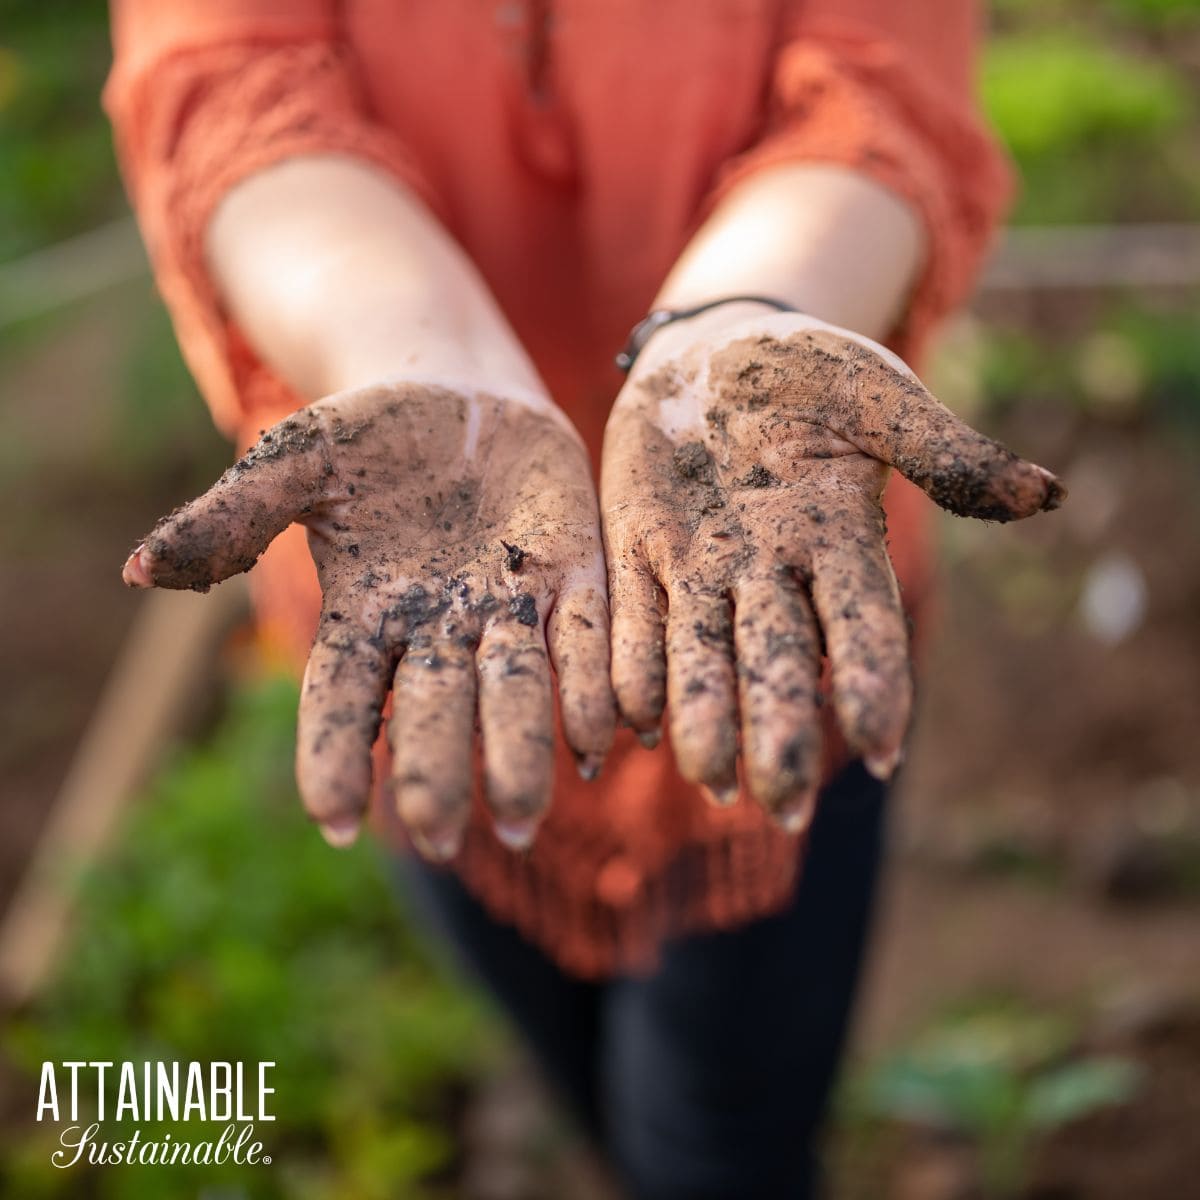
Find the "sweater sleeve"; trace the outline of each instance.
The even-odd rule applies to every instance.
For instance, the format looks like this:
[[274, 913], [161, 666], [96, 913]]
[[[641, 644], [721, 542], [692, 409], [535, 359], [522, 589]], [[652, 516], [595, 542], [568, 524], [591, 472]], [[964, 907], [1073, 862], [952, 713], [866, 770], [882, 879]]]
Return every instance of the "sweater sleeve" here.
[[782, 163], [813, 162], [847, 166], [889, 189], [910, 204], [926, 229], [927, 253], [902, 319], [888, 340], [905, 359], [918, 359], [936, 323], [967, 299], [1014, 191], [1008, 159], [979, 116], [972, 85], [975, 33], [974, 6], [962, 0], [906, 0], [902, 5], [889, 0], [810, 0], [787, 33], [774, 65], [765, 127], [756, 143], [724, 166], [707, 206], [711, 207], [751, 173]]
[[300, 0], [112, 0], [114, 63], [102, 98], [113, 125], [118, 158], [159, 289], [170, 312], [182, 353], [221, 430], [234, 437], [256, 413], [290, 411], [304, 402], [257, 357], [223, 308], [205, 262], [205, 228], [219, 201], [239, 180], [278, 161], [301, 155], [342, 154], [368, 161], [406, 185], [434, 207], [431, 191], [405, 149], [389, 131], [373, 120], [350, 53], [339, 41], [330, 3]]

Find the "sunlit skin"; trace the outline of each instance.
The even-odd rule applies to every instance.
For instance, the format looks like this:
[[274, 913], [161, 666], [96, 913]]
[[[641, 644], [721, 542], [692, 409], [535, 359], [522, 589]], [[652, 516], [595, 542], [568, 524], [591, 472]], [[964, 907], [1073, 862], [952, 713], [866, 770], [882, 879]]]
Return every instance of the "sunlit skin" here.
[[1058, 505], [1065, 492], [1057, 480], [970, 429], [931, 397], [904, 363], [877, 342], [896, 329], [926, 253], [925, 231], [912, 209], [883, 188], [841, 167], [787, 163], [743, 181], [703, 225], [664, 283], [654, 306], [681, 309], [730, 295], [767, 295], [792, 304], [799, 314], [778, 313], [760, 304], [727, 304], [656, 332], [639, 357], [608, 421], [601, 485], [613, 618], [613, 674], [622, 715], [653, 742], [665, 709], [679, 771], [720, 804], [737, 797], [739, 757], [745, 789], [789, 831], [806, 829], [820, 783], [821, 745], [818, 685], [824, 655], [829, 657], [833, 708], [848, 744], [881, 779], [889, 777], [900, 759], [913, 696], [907, 630], [885, 545], [881, 495], [892, 465], [957, 514], [1009, 521]]
[[957, 515], [1011, 521], [1057, 505], [1062, 491], [1051, 476], [967, 427], [933, 398], [898, 359], [868, 339], [803, 316], [765, 311], [736, 320], [685, 349], [641, 363], [617, 401], [607, 429], [602, 494], [613, 613], [613, 672], [620, 709], [635, 728], [651, 734], [669, 709], [669, 734], [680, 772], [720, 801], [737, 797], [738, 726], [747, 789], [786, 829], [803, 829], [811, 817], [822, 765], [819, 685], [823, 652], [830, 661], [833, 707], [848, 744], [881, 779], [892, 775], [910, 718], [912, 690], [906, 622], [886, 548], [882, 493], [892, 465]]
[[583, 444], [560, 413], [493, 396], [414, 383], [351, 389], [312, 405], [272, 429], [209, 491], [160, 522], [126, 567], [127, 581], [199, 589], [248, 567], [288, 523], [305, 525], [323, 594], [322, 613], [301, 690], [296, 774], [305, 808], [335, 844], [352, 841], [369, 802], [372, 750], [388, 690], [396, 693], [388, 734], [393, 753], [390, 785], [397, 813], [428, 857], [446, 859], [458, 850], [469, 812], [476, 720], [481, 730], [486, 792], [500, 837], [515, 847], [527, 846], [550, 801], [554, 757], [551, 665], [556, 673], [563, 731], [586, 778], [595, 775], [612, 741], [616, 715], [608, 682], [608, 610], [595, 500]]
[[[596, 773], [612, 739], [617, 710], [652, 743], [667, 705], [670, 738], [681, 772], [721, 801], [735, 794], [739, 755], [750, 794], [793, 832], [806, 826], [819, 780], [820, 737], [815, 696], [824, 640], [832, 665], [833, 703], [850, 745], [882, 777], [897, 763], [911, 706], [907, 639], [884, 543], [879, 500], [890, 463], [955, 512], [994, 519], [1018, 518], [1057, 504], [1063, 492], [1053, 477], [971, 430], [928, 395], [905, 365], [875, 343], [897, 322], [925, 252], [920, 223], [899, 199], [841, 169], [778, 167], [734, 192], [703, 227], [664, 285], [658, 303], [679, 307], [738, 292], [778, 295], [806, 316], [731, 304], [653, 336], [617, 399], [607, 428], [598, 507], [581, 441], [551, 399], [474, 268], [421, 206], [371, 167], [340, 158], [306, 158], [272, 167], [236, 185], [208, 228], [209, 261], [226, 305], [261, 356], [311, 404], [271, 432], [211, 490], [161, 523], [125, 564], [125, 581], [136, 586], [201, 587], [249, 567], [274, 536], [296, 519], [307, 525], [325, 601], [302, 692], [297, 770], [304, 805], [333, 845], [354, 840], [370, 793], [370, 750], [388, 691], [394, 694], [392, 791], [397, 812], [426, 856], [453, 857], [466, 819], [474, 738], [482, 736], [485, 785], [499, 835], [512, 846], [528, 846], [549, 803], [554, 730], [550, 665], [557, 671], [563, 730], [587, 778]], [[614, 606], [610, 685], [608, 592]]]

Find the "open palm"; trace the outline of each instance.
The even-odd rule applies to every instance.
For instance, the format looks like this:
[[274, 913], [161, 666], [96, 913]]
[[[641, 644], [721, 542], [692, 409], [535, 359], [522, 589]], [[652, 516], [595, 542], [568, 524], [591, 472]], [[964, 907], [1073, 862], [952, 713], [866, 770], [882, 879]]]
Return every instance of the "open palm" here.
[[162, 521], [125, 565], [128, 583], [200, 588], [250, 567], [273, 538], [294, 520], [306, 526], [323, 593], [322, 611], [301, 694], [296, 772], [305, 807], [337, 844], [352, 840], [370, 794], [372, 749], [386, 695], [393, 690], [392, 781], [398, 814], [425, 853], [444, 859], [456, 852], [469, 811], [476, 722], [481, 730], [486, 791], [500, 835], [512, 845], [527, 845], [550, 799], [553, 764], [552, 661], [557, 675], [564, 733], [586, 775], [595, 773], [612, 739], [615, 714], [608, 681], [608, 613], [595, 498], [583, 445], [558, 411], [462, 391], [412, 384], [359, 389], [322, 400], [275, 426], [207, 492]]
[[928, 393], [902, 361], [869, 340], [800, 315], [780, 313], [742, 321], [728, 329], [717, 347], [699, 343], [633, 373], [617, 402], [606, 433], [601, 495], [613, 614], [613, 676], [619, 708], [635, 729], [655, 731], [667, 706], [671, 741], [681, 774], [725, 800], [736, 795], [739, 750], [748, 791], [790, 829], [805, 827], [821, 780], [820, 681], [822, 652], [830, 660], [833, 706], [848, 743], [878, 775], [891, 774], [909, 721], [912, 691], [906, 625], [886, 547], [881, 495], [892, 465], [952, 513], [994, 520], [1016, 519], [1056, 505], [1064, 493], [1052, 476], [966, 426]]

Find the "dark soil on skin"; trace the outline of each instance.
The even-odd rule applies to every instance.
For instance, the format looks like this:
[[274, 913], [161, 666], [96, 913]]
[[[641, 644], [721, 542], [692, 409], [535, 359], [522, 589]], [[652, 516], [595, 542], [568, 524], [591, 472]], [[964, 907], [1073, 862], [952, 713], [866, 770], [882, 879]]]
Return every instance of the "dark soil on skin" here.
[[779, 481], [773, 474], [760, 464], [756, 464], [747, 474], [744, 478], [738, 481], [741, 486], [755, 488], [764, 488], [773, 486]]
[[1014, 509], [1027, 508], [1026, 489], [1037, 486], [1041, 508], [1057, 509], [1066, 491], [1056, 483], [1048, 490], [1012, 473], [1018, 457], [998, 442], [965, 437], [963, 427], [948, 414], [926, 407], [927, 392], [917, 380], [899, 374], [857, 341], [814, 330], [786, 342], [763, 336], [752, 344], [753, 357], [747, 364], [748, 340], [734, 342], [713, 357], [713, 379], [727, 378], [721, 389], [732, 407], [752, 411], [776, 405], [780, 396], [787, 396], [801, 419], [818, 420], [863, 449], [870, 441], [878, 447], [878, 457], [885, 458], [932, 497], [941, 507], [957, 515], [995, 521], [1011, 521]]
[[505, 565], [509, 571], [516, 572], [521, 570], [527, 556], [527, 552], [519, 546], [502, 540], [501, 545], [505, 552]]
[[690, 442], [681, 446], [674, 452], [672, 460], [676, 471], [682, 478], [690, 480], [710, 480], [712, 476], [712, 461], [708, 451], [701, 442]]
[[[1071, 517], [1080, 491], [1054, 520], [1022, 523], [1000, 530], [947, 521], [948, 535], [970, 539], [947, 556], [940, 612], [922, 682], [920, 722], [894, 817], [892, 880], [881, 908], [882, 935], [862, 1003], [858, 1038], [874, 1054], [891, 1045], [953, 996], [1007, 984], [1047, 1003], [1066, 1003], [1108, 981], [1200, 990], [1196, 946], [1197, 903], [1186, 894], [1160, 894], [1169, 881], [1159, 872], [1156, 897], [1133, 905], [1109, 899], [1105, 880], [1094, 876], [1087, 849], [1100, 831], [1119, 844], [1136, 844], [1145, 818], [1147, 785], [1176, 779], [1193, 798], [1200, 792], [1200, 541], [1194, 468], [1183, 439], [1140, 425], [1105, 425], [1035, 401], [1013, 413], [993, 431], [1037, 460], [1060, 469], [1071, 485], [1091, 463], [1120, 499], [1111, 520], [1093, 529]], [[0, 693], [0, 766], [5, 774], [0, 821], [0, 896], [10, 896], [137, 607], [118, 575], [133, 530], [145, 529], [182, 494], [178, 479], [196, 469], [176, 448], [150, 478], [124, 478], [76, 456], [50, 461], [4, 498], [18, 517], [5, 526], [0, 591], [0, 677], [20, 683]], [[1200, 1073], [1197, 1027], [1186, 1022], [1136, 1038], [1136, 1054], [1151, 1072], [1137, 1102], [1065, 1130], [1046, 1146], [1028, 1200], [1182, 1200], [1200, 1174], [1197, 1095]], [[1146, 573], [1150, 596], [1146, 622], [1115, 648], [1100, 646], [1081, 629], [1074, 611], [1081, 574], [1099, 555], [1115, 549], [1132, 555]], [[73, 398], [75, 412], [50, 414], [67, 449], [97, 399], [83, 386], [103, 349], [86, 342], [46, 352], [71, 361], [77, 386], [57, 377], [31, 395]], [[1058, 892], [985, 873], [996, 846], [1061, 875]], [[877, 1200], [888, 1191], [862, 1186], [862, 1164], [838, 1162], [833, 1182], [837, 1200]]]

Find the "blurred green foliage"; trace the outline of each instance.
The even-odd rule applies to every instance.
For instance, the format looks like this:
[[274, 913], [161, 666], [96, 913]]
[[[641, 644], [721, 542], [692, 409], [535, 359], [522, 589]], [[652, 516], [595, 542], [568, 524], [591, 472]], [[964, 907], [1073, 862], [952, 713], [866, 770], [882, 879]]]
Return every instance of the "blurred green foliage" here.
[[988, 47], [981, 83], [985, 109], [1020, 166], [1023, 184], [1015, 217], [1019, 222], [1042, 223], [1191, 219], [1200, 216], [1200, 155], [1196, 150], [1196, 106], [1179, 70], [1165, 59], [1073, 26], [1045, 29], [1034, 26], [996, 36]]
[[1071, 1054], [1076, 1035], [1070, 1019], [1007, 1000], [989, 1000], [949, 1012], [908, 1045], [867, 1072], [854, 1093], [859, 1118], [882, 1117], [952, 1132], [969, 1138], [978, 1149], [983, 1185], [990, 1200], [1020, 1195], [1036, 1138], [1104, 1107], [1129, 1101], [1138, 1087], [1138, 1069], [1132, 1062], [1112, 1057]]
[[985, 408], [997, 415], [1024, 403], [1068, 404], [1100, 420], [1127, 420], [1134, 416], [1150, 419], [1170, 434], [1200, 432], [1200, 303], [1179, 308], [1120, 301], [1082, 334], [1050, 340], [1013, 326], [993, 326], [980, 341], [976, 364]]
[[111, 59], [107, 31], [107, 7], [103, 0], [71, 0], [71, 4], [0, 0], [0, 182], [0, 262], [90, 227], [121, 212], [123, 207], [108, 127], [99, 106], [99, 94]]
[[1200, 426], [1200, 302], [1182, 311], [1154, 311], [1138, 305], [1128, 304], [1121, 307], [1112, 324], [1113, 334], [1124, 339], [1130, 348], [1150, 394], [1163, 415], [1177, 423], [1186, 422], [1194, 428]]
[[[237, 1182], [238, 1194], [266, 1200], [362, 1200], [446, 1194], [419, 1182], [446, 1167], [455, 1152], [448, 1131], [455, 1092], [487, 1066], [500, 1043], [494, 1027], [467, 991], [441, 977], [399, 916], [378, 856], [364, 845], [340, 854], [327, 848], [301, 813], [290, 776], [297, 691], [292, 683], [272, 682], [239, 689], [215, 732], [201, 745], [180, 752], [133, 811], [117, 850], [81, 887], [81, 920], [56, 982], [34, 1012], [7, 1031], [5, 1051], [30, 1074], [32, 1096], [40, 1062], [72, 1059], [193, 1061], [273, 1061], [275, 1123], [256, 1129], [273, 1161], [269, 1167], [46, 1169], [59, 1129], [40, 1125], [13, 1137], [0, 1154], [0, 1193], [6, 1196], [152, 1200]], [[216, 1134], [195, 1124], [148, 1127], [145, 1135], [198, 1140]]]
[[129, 339], [121, 357], [108, 430], [110, 442], [102, 458], [109, 471], [145, 476], [161, 468], [166, 458], [187, 464], [183, 479], [175, 469], [181, 491], [202, 490], [228, 463], [229, 447], [216, 431], [182, 358], [165, 308], [146, 289], [138, 304], [129, 306], [136, 317], [129, 325]]
[[1144, 59], [1073, 31], [1060, 31], [997, 39], [988, 51], [983, 79], [983, 92], [986, 108], [1016, 155], [1023, 159], [1109, 142], [1155, 138], [1181, 125], [1186, 109], [1186, 90], [1165, 64]]
[[989, 10], [1003, 21], [1025, 24], [1033, 23], [1061, 26], [1065, 23], [1107, 26], [1115, 33], [1132, 32], [1148, 33], [1189, 31], [1200, 28], [1200, 0], [990, 0]]
[[1200, 28], [1200, 0], [1106, 0], [1106, 7], [1115, 15], [1150, 29], [1162, 29], [1173, 32]]

